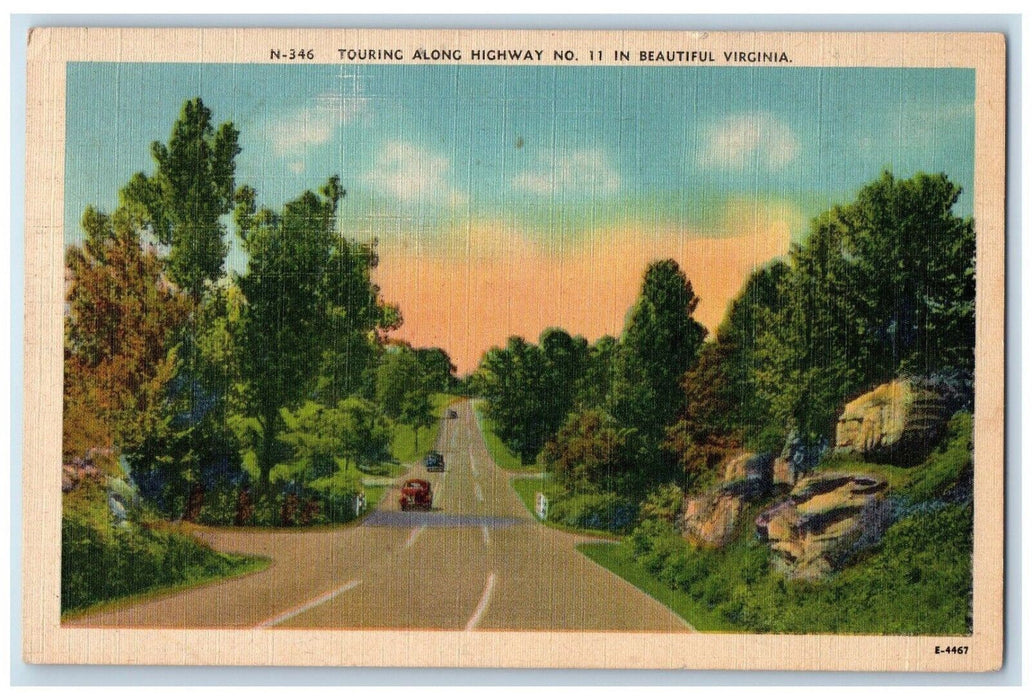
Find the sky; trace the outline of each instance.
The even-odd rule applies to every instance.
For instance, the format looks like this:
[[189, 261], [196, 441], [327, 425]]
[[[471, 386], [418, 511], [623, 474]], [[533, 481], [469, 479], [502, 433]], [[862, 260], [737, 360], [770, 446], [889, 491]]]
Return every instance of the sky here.
[[[649, 261], [673, 257], [686, 272], [701, 300], [695, 316], [712, 331], [749, 275], [806, 237], [811, 219], [835, 203], [845, 203], [886, 168], [902, 178], [919, 171], [943, 172], [965, 189], [955, 213], [971, 215], [974, 174], [974, 71], [961, 69], [914, 69], [753, 67], [605, 67], [76, 63], [68, 65], [64, 240], [73, 244], [82, 234], [78, 221], [87, 204], [111, 211], [119, 189], [136, 172], [153, 172], [149, 143], [166, 140], [184, 101], [200, 96], [218, 123], [231, 120], [241, 132], [236, 182], [256, 187], [260, 204], [276, 209], [337, 173], [347, 191], [338, 225], [348, 237], [379, 241], [380, 265], [373, 273], [385, 300], [399, 305], [405, 322], [394, 335], [418, 346], [443, 346], [463, 374], [473, 369], [484, 351], [517, 334], [533, 341], [551, 325], [594, 340], [604, 334], [619, 335]], [[231, 271], [244, 271], [247, 259], [234, 241], [227, 264]]]

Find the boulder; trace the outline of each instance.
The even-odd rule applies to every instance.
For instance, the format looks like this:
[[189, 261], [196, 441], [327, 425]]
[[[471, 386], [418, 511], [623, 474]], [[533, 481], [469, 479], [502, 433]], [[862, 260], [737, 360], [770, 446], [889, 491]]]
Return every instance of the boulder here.
[[91, 480], [98, 481], [102, 478], [99, 471], [93, 464], [82, 459], [76, 459], [71, 463], [62, 465], [62, 492], [67, 493], [73, 491], [86, 481]]
[[890, 508], [884, 497], [888, 483], [879, 477], [865, 474], [828, 472], [803, 478], [791, 492], [788, 499], [776, 504], [762, 512], [755, 521], [757, 535], [770, 544], [776, 567], [793, 578], [816, 579], [832, 571], [860, 546], [868, 546], [878, 541], [890, 521]]
[[772, 484], [773, 476], [772, 470], [774, 459], [769, 453], [757, 453], [741, 452], [727, 459], [723, 464], [723, 480], [719, 489], [725, 493], [742, 496], [747, 499], [753, 499], [764, 495], [769, 491]]
[[732, 539], [738, 519], [745, 507], [745, 499], [740, 496], [720, 491], [716, 491], [698, 496], [691, 496], [685, 499], [682, 523], [682, 534], [691, 542], [701, 546], [722, 547]]
[[904, 466], [916, 464], [923, 460], [941, 437], [949, 418], [946, 401], [934, 391], [918, 387], [908, 380], [897, 380], [882, 385], [847, 404], [837, 423], [835, 451], [841, 453], [856, 453], [865, 460], [883, 462]]
[[775, 485], [794, 485], [796, 478], [796, 471], [791, 461], [784, 457], [779, 457], [773, 461], [772, 470], [772, 483]]

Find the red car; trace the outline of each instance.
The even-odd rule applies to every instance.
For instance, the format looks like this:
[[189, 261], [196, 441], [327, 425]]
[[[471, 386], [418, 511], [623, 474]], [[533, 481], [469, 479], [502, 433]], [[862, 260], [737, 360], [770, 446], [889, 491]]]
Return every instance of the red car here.
[[404, 482], [399, 500], [401, 510], [417, 509], [430, 510], [432, 507], [433, 496], [431, 484], [427, 481], [422, 479], [410, 479]]

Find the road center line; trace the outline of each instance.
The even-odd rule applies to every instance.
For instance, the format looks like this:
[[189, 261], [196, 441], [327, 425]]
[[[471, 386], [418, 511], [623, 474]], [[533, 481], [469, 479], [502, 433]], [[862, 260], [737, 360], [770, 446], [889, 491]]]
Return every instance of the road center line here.
[[469, 457], [471, 469], [474, 476], [479, 476], [478, 471], [475, 465], [474, 457], [473, 456], [472, 447], [470, 447], [469, 452]]
[[482, 490], [479, 483], [474, 483], [475, 494], [478, 501], [483, 501], [484, 499]]
[[341, 594], [359, 585], [361, 582], [357, 580], [352, 580], [340, 587], [323, 594], [311, 600], [274, 617], [268, 619], [258, 624], [255, 629], [260, 629], [272, 627], [282, 623], [308, 610], [323, 604], [331, 600]]
[[490, 546], [490, 539], [489, 530], [487, 525], [482, 525], [482, 532], [485, 546]]
[[410, 548], [415, 542], [426, 526], [423, 525], [413, 529], [410, 535], [406, 541], [404, 545], [404, 549]]
[[477, 607], [473, 615], [467, 623], [465, 630], [468, 631], [472, 630], [476, 627], [487, 608], [489, 603], [491, 594], [496, 580], [496, 574], [493, 572], [489, 574], [484, 591]]

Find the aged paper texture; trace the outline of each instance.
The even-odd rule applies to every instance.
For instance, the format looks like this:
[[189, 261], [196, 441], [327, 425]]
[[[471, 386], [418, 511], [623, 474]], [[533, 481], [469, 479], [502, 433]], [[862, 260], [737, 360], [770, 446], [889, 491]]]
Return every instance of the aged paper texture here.
[[1003, 639], [1004, 38], [992, 34], [168, 29], [35, 29], [28, 46], [24, 491], [24, 658], [31, 663], [972, 671], [999, 669]]

